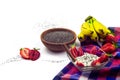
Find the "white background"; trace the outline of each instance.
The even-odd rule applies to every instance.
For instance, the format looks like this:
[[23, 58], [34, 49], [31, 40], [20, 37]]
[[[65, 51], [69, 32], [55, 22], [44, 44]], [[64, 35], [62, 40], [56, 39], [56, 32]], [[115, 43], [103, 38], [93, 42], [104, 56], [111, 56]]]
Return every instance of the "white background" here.
[[[120, 26], [120, 9], [119, 0], [0, 0], [0, 65], [0, 80], [52, 80], [55, 75], [69, 63], [69, 60], [66, 55], [65, 52], [58, 54], [51, 52], [44, 47], [40, 40], [40, 34], [45, 30], [49, 28], [58, 27], [65, 27], [71, 29], [77, 33], [75, 34], [78, 34], [80, 29], [80, 25], [83, 23], [85, 18], [90, 15], [94, 16], [97, 19], [101, 22], [108, 27], [109, 26]], [[41, 54], [40, 58], [36, 61], [31, 61], [25, 60], [15, 61], [9, 62], [10, 59], [19, 55], [19, 49], [22, 47], [26, 47], [33, 48], [35, 47], [40, 48], [40, 52]], [[60, 63], [54, 62], [54, 63], [51, 61], [57, 61]]]

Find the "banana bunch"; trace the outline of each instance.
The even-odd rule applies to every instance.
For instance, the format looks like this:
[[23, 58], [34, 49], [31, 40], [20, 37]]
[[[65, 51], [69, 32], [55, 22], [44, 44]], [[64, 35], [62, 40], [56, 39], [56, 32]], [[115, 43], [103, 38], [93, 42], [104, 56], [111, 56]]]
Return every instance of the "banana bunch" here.
[[111, 33], [111, 31], [105, 26], [98, 21], [94, 18], [92, 17], [93, 22], [93, 26], [95, 30], [100, 38], [105, 38], [106, 36], [107, 35]]
[[92, 16], [88, 16], [85, 20], [85, 21], [81, 26], [81, 31], [79, 35], [78, 34], [78, 38], [81, 42], [86, 40], [86, 37], [90, 37], [89, 38], [94, 41], [99, 41], [97, 40], [103, 39], [110, 33], [112, 32], [105, 26], [98, 21], [94, 18]]
[[87, 36], [90, 36], [91, 33], [93, 33], [93, 30], [91, 30], [89, 24], [86, 22], [82, 24], [81, 28], [81, 32], [78, 36], [79, 40], [81, 41], [85, 41]]

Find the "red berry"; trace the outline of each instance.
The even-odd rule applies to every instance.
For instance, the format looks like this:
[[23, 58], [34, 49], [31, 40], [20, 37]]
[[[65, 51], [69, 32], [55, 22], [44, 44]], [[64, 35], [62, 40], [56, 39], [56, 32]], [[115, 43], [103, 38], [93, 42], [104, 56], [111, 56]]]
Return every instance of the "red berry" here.
[[30, 60], [34, 60], [33, 61], [37, 60], [40, 56], [40, 52], [38, 50], [34, 49], [32, 50], [30, 50], [29, 56]]
[[97, 47], [95, 46], [91, 48], [93, 49], [90, 50], [90, 53], [96, 55], [98, 51]]
[[70, 51], [74, 58], [78, 57], [79, 56], [79, 52], [78, 52], [76, 47], [72, 47], [74, 48], [70, 48]]
[[77, 61], [76, 65], [82, 67], [84, 67], [84, 64], [78, 61]]
[[109, 42], [114, 42], [115, 40], [115, 36], [112, 34], [108, 34], [106, 37], [106, 41]]
[[79, 46], [78, 50], [79, 56], [85, 55], [84, 54], [84, 53], [81, 46], [80, 48]]
[[116, 47], [111, 43], [106, 43], [100, 48], [107, 53], [111, 53], [115, 51], [116, 49]]
[[22, 58], [27, 59], [29, 59], [29, 55], [30, 49], [28, 48], [21, 48], [20, 50], [20, 54]]
[[99, 66], [100, 64], [99, 60], [95, 60], [90, 64], [93, 66]]
[[98, 60], [102, 63], [107, 61], [108, 60], [108, 56], [105, 54], [103, 54]]

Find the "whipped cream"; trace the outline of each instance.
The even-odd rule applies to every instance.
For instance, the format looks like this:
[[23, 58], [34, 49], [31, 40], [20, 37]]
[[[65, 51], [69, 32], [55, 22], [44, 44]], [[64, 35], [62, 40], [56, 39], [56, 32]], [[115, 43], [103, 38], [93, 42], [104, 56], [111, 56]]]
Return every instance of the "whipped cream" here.
[[95, 60], [99, 58], [97, 55], [86, 53], [83, 54], [85, 55], [79, 56], [77, 57], [75, 63], [80, 62], [83, 64], [85, 65], [83, 66], [91, 66], [91, 63]]

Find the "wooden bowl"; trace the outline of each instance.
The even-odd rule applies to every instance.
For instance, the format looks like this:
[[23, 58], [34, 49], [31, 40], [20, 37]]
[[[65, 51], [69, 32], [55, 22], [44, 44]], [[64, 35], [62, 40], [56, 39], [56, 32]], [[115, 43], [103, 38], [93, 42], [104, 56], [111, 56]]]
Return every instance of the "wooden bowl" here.
[[[75, 43], [76, 39], [76, 35], [75, 32], [69, 29], [63, 28], [52, 28], [50, 29], [49, 29], [45, 31], [41, 34], [41, 40], [44, 45], [50, 50], [56, 52], [58, 52], [65, 51], [64, 46], [64, 44], [69, 45]], [[68, 39], [70, 40], [68, 40], [67, 42], [67, 38]], [[62, 39], [63, 37], [63, 41]], [[69, 38], [72, 38], [70, 39]], [[53, 39], [55, 40], [52, 40]]]

